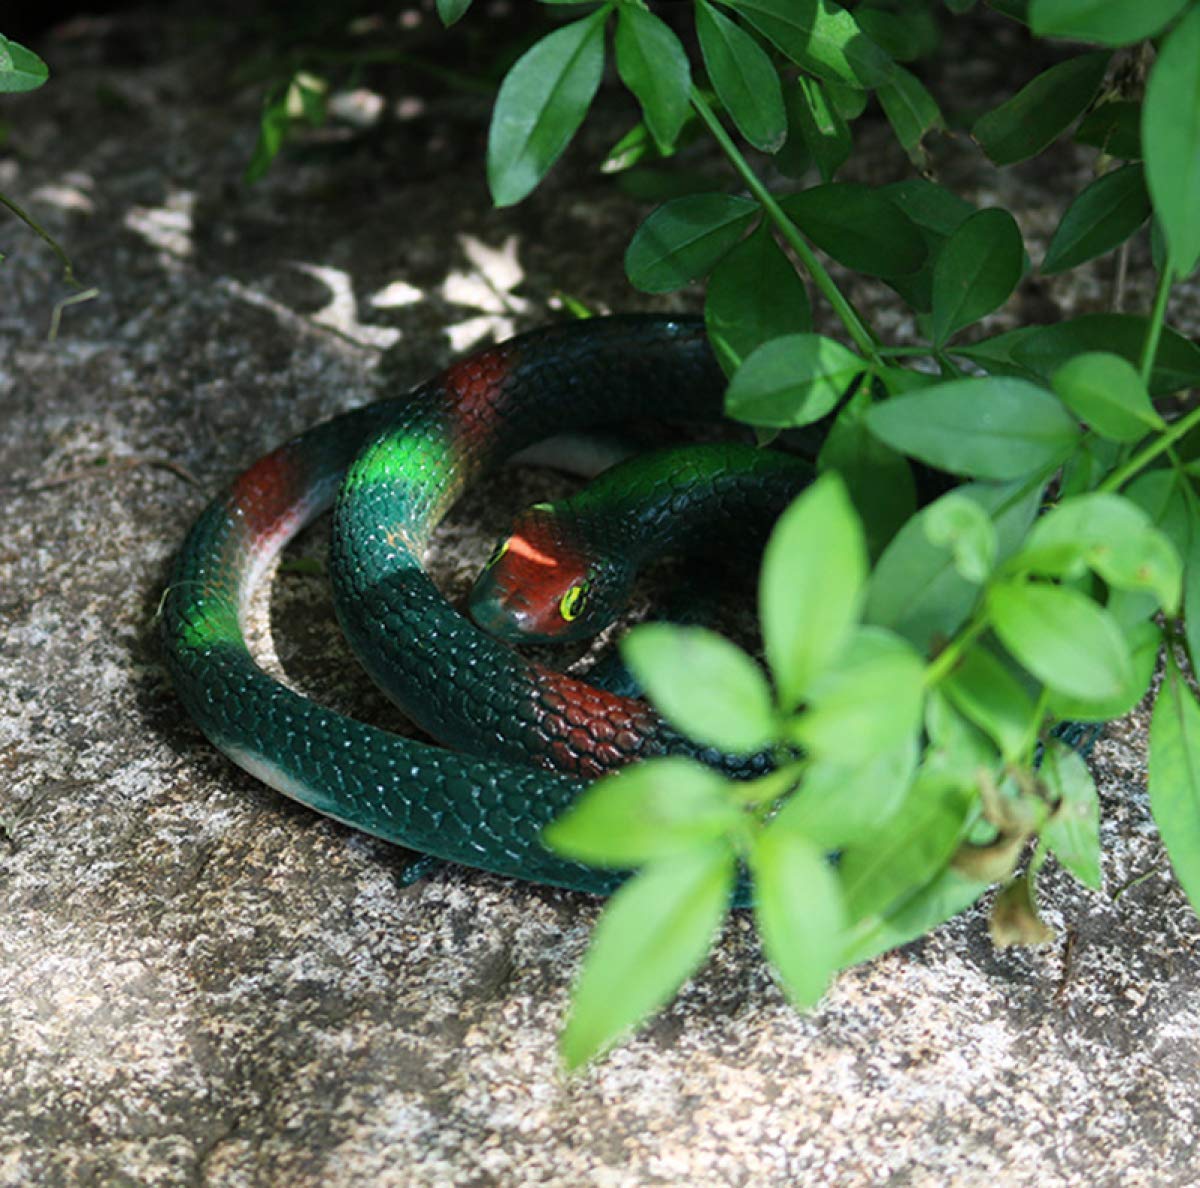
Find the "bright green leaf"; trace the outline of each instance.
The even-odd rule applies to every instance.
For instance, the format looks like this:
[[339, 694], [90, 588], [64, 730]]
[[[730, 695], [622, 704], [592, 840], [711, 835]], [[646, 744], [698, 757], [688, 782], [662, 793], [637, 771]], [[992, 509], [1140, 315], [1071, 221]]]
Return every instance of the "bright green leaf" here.
[[789, 119], [789, 137], [798, 136], [817, 165], [823, 182], [829, 182], [850, 154], [852, 146], [852, 134], [848, 123], [832, 102], [827, 87], [818, 80], [800, 75], [785, 92], [785, 104]]
[[1076, 445], [1080, 431], [1076, 421], [1053, 394], [1025, 381], [1004, 376], [955, 380], [880, 402], [867, 414], [870, 431], [897, 450], [951, 473], [1001, 480], [1020, 478], [1048, 469], [1064, 460]]
[[1154, 673], [1162, 641], [1162, 631], [1153, 621], [1145, 620], [1125, 629], [1132, 660], [1132, 674], [1128, 683], [1117, 695], [1103, 699], [1070, 697], [1060, 693], [1052, 693], [1049, 702], [1049, 709], [1058, 718], [1080, 722], [1109, 722], [1132, 711], [1146, 694]]
[[617, 69], [624, 83], [639, 99], [646, 123], [662, 153], [670, 154], [689, 113], [691, 76], [686, 52], [675, 33], [660, 19], [642, 8], [626, 5], [620, 8], [615, 43]]
[[1200, 258], [1200, 7], [1194, 7], [1163, 42], [1147, 82], [1142, 118], [1142, 138], [1145, 154], [1146, 179], [1157, 216], [1167, 242], [1175, 274], [1183, 278], [1191, 273]]
[[972, 134], [995, 164], [1007, 165], [1035, 156], [1052, 143], [1091, 103], [1105, 76], [1110, 55], [1105, 52], [1094, 52], [1073, 57], [1042, 72], [1013, 97], [980, 118], [973, 127]]
[[978, 502], [957, 491], [951, 491], [931, 505], [922, 523], [930, 543], [950, 550], [954, 558], [955, 568], [964, 579], [976, 584], [983, 584], [994, 565], [998, 549], [998, 536], [990, 517]]
[[618, 1040], [623, 1033], [668, 1001], [703, 961], [729, 906], [735, 871], [734, 857], [725, 845], [712, 845], [654, 863], [620, 888], [607, 905], [594, 930], [592, 941], [574, 988], [570, 1012], [560, 1038], [560, 1050], [566, 1067], [576, 1069]]
[[957, 227], [941, 249], [934, 265], [932, 284], [932, 330], [935, 343], [940, 345], [959, 330], [977, 321], [1003, 304], [1016, 286], [1022, 274], [1024, 255], [1020, 231], [1011, 215], [1001, 208], [988, 208], [972, 214]]
[[838, 878], [823, 853], [806, 838], [782, 828], [776, 822], [759, 832], [748, 857], [755, 887], [755, 918], [766, 954], [792, 1004], [802, 1011], [816, 1004], [826, 990], [842, 949], [845, 915]]
[[0, 35], [0, 94], [31, 91], [43, 85], [49, 76], [47, 65], [34, 53], [18, 43]]
[[996, 742], [1004, 758], [1011, 762], [1020, 762], [1039, 727], [1037, 710], [1024, 685], [1001, 659], [983, 645], [976, 645], [968, 650], [943, 685], [946, 697], [967, 719], [979, 727]]
[[1139, 0], [1135, 3], [1106, 0], [1029, 0], [1029, 21], [1033, 32], [1040, 37], [1056, 36], [1073, 40], [1093, 42], [1114, 47], [1129, 45], [1155, 35], [1187, 5], [1188, 0]]
[[1053, 739], [1047, 746], [1040, 771], [1051, 794], [1058, 802], [1058, 806], [1041, 833], [1042, 838], [1063, 865], [1085, 885], [1097, 890], [1102, 888], [1099, 827], [1100, 805], [1094, 782], [1085, 762], [1077, 752]]
[[637, 230], [626, 252], [625, 267], [631, 282], [644, 292], [665, 292], [677, 289], [709, 272], [720, 259], [738, 243], [759, 211], [757, 203], [740, 197], [718, 193], [700, 193], [672, 199], [653, 211]]
[[1102, 608], [1074, 588], [1025, 582], [996, 583], [988, 592], [987, 603], [991, 624], [1005, 646], [1027, 670], [1050, 689], [1079, 698], [1101, 698], [1120, 694], [1133, 679], [1132, 661], [1128, 645], [1116, 621]]
[[767, 342], [753, 351], [734, 375], [726, 395], [726, 414], [752, 425], [782, 427], [806, 425], [820, 419], [833, 408], [867, 366], [863, 359], [836, 341], [816, 334], [792, 334]]
[[1149, 746], [1149, 789], [1151, 809], [1177, 878], [1194, 906], [1200, 905], [1200, 706], [1168, 650], [1165, 676], [1152, 713]]
[[1131, 164], [1105, 174], [1090, 184], [1070, 204], [1053, 236], [1041, 268], [1042, 273], [1048, 275], [1069, 269], [1111, 250], [1127, 240], [1148, 218], [1151, 210], [1142, 165]]
[[765, 651], [783, 708], [795, 707], [811, 684], [839, 655], [856, 622], [867, 565], [861, 525], [837, 474], [827, 473], [819, 477], [779, 518], [766, 545], [760, 577], [759, 610]]
[[773, 739], [775, 720], [771, 689], [757, 664], [735, 644], [707, 628], [659, 622], [634, 627], [622, 640], [621, 653], [653, 705], [680, 731], [701, 744], [734, 754], [757, 751]]
[[593, 865], [621, 869], [635, 867], [716, 841], [737, 826], [742, 815], [729, 794], [729, 781], [713, 769], [683, 756], [664, 756], [628, 766], [592, 784], [584, 794], [568, 811], [544, 828], [542, 836], [549, 846], [565, 856]]
[[517, 60], [502, 82], [493, 111], [487, 147], [487, 173], [493, 200], [500, 207], [515, 204], [532, 191], [560, 156], [580, 126], [600, 82], [604, 58], [604, 24], [608, 14], [605, 8], [546, 35]]
[[1109, 352], [1086, 352], [1073, 357], [1053, 374], [1052, 386], [1069, 408], [1096, 432], [1114, 441], [1128, 443], [1140, 440], [1149, 430], [1165, 428], [1165, 423], [1154, 407], [1138, 371], [1127, 359]]
[[787, 123], [779, 77], [770, 58], [752, 36], [712, 7], [706, 0], [696, 0], [696, 26], [705, 66], [718, 97], [745, 138], [754, 146], [765, 152], [776, 152], [785, 140]]

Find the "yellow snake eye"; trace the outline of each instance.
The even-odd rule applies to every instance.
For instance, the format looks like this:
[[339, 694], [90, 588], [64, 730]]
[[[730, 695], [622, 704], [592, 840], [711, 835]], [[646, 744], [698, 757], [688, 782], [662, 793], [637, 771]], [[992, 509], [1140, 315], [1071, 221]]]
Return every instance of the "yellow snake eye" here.
[[496, 565], [509, 549], [510, 540], [506, 539], [497, 545], [491, 556], [484, 567], [485, 571], [490, 569]]
[[565, 592], [560, 601], [559, 607], [562, 618], [568, 622], [575, 620], [583, 610], [587, 598], [588, 586], [587, 581], [581, 581], [572, 586]]

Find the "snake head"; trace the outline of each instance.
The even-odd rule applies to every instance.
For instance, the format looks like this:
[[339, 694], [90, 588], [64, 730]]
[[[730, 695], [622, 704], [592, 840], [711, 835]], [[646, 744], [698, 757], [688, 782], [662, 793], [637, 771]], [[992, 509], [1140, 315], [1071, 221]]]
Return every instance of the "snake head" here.
[[492, 635], [510, 642], [565, 642], [588, 638], [609, 624], [622, 604], [620, 566], [598, 554], [579, 539], [573, 519], [550, 504], [535, 504], [519, 516], [510, 535], [498, 544], [470, 594], [470, 613], [477, 624]]

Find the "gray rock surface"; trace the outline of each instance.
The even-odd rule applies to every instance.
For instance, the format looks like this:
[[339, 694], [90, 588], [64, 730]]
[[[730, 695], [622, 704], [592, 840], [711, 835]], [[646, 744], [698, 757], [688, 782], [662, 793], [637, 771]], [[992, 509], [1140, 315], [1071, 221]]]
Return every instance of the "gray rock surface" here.
[[[605, 98], [602, 122], [529, 204], [495, 213], [481, 183], [486, 101], [410, 73], [385, 75], [395, 116], [360, 134], [341, 121], [248, 192], [237, 181], [254, 143], [258, 91], [229, 81], [258, 45], [201, 23], [183, 3], [113, 19], [73, 22], [44, 43], [52, 85], [0, 107], [13, 132], [0, 163], [0, 185], [67, 245], [97, 299], [65, 310], [58, 340], [46, 339], [52, 305], [66, 294], [50, 251], [12, 218], [0, 229], [0, 801], [0, 1184], [407, 1185], [1192, 1184], [1200, 1095], [1200, 932], [1167, 867], [1146, 808], [1144, 722], [1136, 716], [1112, 727], [1093, 755], [1104, 798], [1105, 893], [1094, 895], [1053, 871], [1044, 881], [1045, 910], [1060, 939], [1040, 951], [993, 951], [977, 909], [922, 941], [841, 975], [820, 1008], [800, 1018], [774, 988], [746, 918], [731, 921], [707, 967], [656, 1021], [606, 1061], [574, 1080], [556, 1071], [554, 1039], [597, 904], [457, 869], [405, 888], [406, 855], [299, 809], [231, 767], [204, 742], [173, 700], [157, 652], [152, 621], [172, 553], [209, 493], [286, 434], [375, 395], [382, 377], [414, 382], [480, 335], [544, 321], [559, 287], [596, 306], [647, 306], [624, 288], [620, 255], [638, 208], [588, 168], [630, 115], [620, 98]], [[262, 601], [260, 649], [296, 685], [333, 704], [395, 729], [395, 711], [358, 681], [318, 577], [289, 572]], [[436, 564], [448, 591], [458, 596], [510, 510], [562, 480], [518, 470], [469, 500], [438, 539]], [[945, 177], [978, 200], [1016, 203], [1035, 259], [1053, 228], [1061, 195], [1043, 189], [1036, 167], [999, 177], [964, 143], [943, 145]], [[1084, 311], [1108, 301], [1111, 261], [1081, 276], [1023, 289], [1022, 301]], [[1009, 70], [963, 57], [942, 86], [1010, 89]], [[853, 294], [891, 338], [911, 331], [888, 296], [858, 281]], [[426, 15], [403, 34], [419, 56], [440, 36]], [[1146, 261], [1134, 254], [1128, 306], [1147, 300]], [[1196, 287], [1177, 300], [1174, 317], [1197, 331]], [[889, 177], [903, 170], [881, 135], [878, 167]], [[319, 530], [299, 550], [320, 556]]]

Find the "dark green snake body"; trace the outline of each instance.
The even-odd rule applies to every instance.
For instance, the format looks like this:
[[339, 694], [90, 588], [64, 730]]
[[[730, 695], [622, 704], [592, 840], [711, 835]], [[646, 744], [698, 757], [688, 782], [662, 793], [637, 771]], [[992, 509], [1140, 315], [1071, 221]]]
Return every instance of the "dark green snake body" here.
[[[534, 440], [563, 431], [620, 422], [637, 415], [709, 420], [718, 416], [725, 381], [709, 352], [702, 324], [694, 319], [630, 316], [573, 323], [530, 333], [476, 354], [411, 393], [333, 419], [292, 440], [251, 467], [205, 510], [183, 543], [162, 605], [163, 637], [171, 676], [190, 715], [215, 745], [258, 778], [320, 812], [427, 855], [528, 880], [603, 894], [623, 878], [563, 859], [543, 848], [539, 831], [582, 793], [587, 779], [639, 756], [690, 749], [645, 707], [531, 664], [475, 629], [440, 597], [422, 566], [422, 552], [436, 523], [467, 484]], [[372, 675], [417, 722], [456, 751], [401, 738], [329, 711], [285, 687], [256, 666], [246, 645], [241, 614], [254, 583], [289, 538], [330, 504], [344, 478], [334, 518], [333, 572], [339, 620]]]

